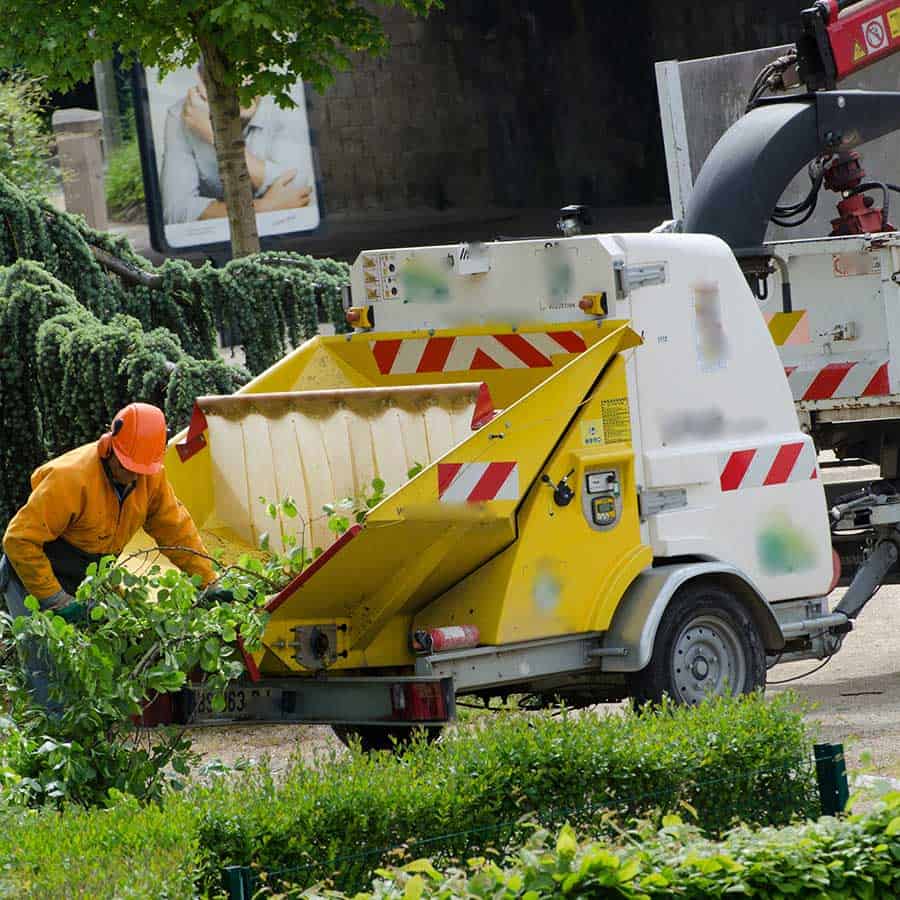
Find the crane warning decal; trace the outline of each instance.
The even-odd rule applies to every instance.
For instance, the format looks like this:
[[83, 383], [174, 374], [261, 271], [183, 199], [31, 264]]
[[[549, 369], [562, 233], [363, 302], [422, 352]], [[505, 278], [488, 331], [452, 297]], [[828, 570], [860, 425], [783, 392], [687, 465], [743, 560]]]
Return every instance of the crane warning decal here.
[[627, 397], [603, 399], [600, 404], [600, 417], [583, 420], [581, 424], [582, 442], [584, 446], [596, 446], [612, 443], [623, 442], [627, 443], [631, 441], [631, 424], [629, 407]]
[[496, 500], [518, 500], [519, 496], [518, 466], [516, 462], [471, 462], [469, 463], [438, 463], [437, 470], [439, 500], [443, 503], [472, 503]]
[[377, 340], [370, 344], [379, 372], [383, 375], [403, 375], [424, 373], [553, 367], [553, 355], [583, 353], [587, 347], [585, 339], [575, 331], [541, 332], [488, 335], [437, 336], [424, 339], [409, 339]]
[[861, 397], [885, 396], [891, 393], [888, 365], [887, 361], [880, 360], [873, 362], [836, 362], [810, 369], [793, 366], [785, 366], [785, 372], [795, 401], [807, 401]]
[[778, 443], [735, 451], [720, 456], [720, 489], [725, 492], [818, 479], [816, 452], [810, 439], [804, 441]]

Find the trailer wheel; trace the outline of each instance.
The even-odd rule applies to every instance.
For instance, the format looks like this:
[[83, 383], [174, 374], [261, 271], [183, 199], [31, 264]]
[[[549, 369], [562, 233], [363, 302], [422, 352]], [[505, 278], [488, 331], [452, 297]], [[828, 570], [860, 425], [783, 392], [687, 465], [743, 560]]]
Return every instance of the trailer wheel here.
[[632, 696], [640, 703], [657, 702], [665, 695], [682, 704], [695, 705], [707, 697], [751, 692], [765, 686], [766, 675], [765, 654], [759, 631], [745, 607], [730, 591], [716, 585], [700, 583], [686, 586], [677, 592], [668, 606], [659, 625], [651, 659], [646, 668], [630, 678]]
[[363, 752], [400, 749], [410, 743], [415, 735], [425, 732], [426, 740], [430, 743], [438, 739], [442, 731], [442, 726], [420, 726], [416, 727], [364, 725], [332, 725], [332, 729], [337, 737], [346, 746], [350, 748], [357, 737]]

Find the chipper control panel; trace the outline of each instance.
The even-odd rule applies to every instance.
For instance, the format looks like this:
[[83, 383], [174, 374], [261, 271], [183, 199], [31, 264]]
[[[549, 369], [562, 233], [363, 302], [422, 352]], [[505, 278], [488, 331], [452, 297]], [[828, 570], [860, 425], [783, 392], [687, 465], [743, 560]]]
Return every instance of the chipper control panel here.
[[582, 494], [583, 511], [588, 522], [595, 530], [606, 530], [616, 525], [621, 513], [621, 500], [620, 477], [617, 469], [605, 469], [603, 470], [586, 472], [584, 490]]

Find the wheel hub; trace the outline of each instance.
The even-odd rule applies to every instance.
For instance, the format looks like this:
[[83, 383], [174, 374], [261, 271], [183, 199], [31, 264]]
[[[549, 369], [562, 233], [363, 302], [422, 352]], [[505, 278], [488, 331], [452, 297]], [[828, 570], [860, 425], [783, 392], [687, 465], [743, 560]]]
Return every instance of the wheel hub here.
[[708, 614], [688, 620], [673, 644], [672, 681], [680, 702], [695, 704], [710, 695], [717, 696], [742, 690], [747, 672], [747, 662], [742, 644], [732, 624], [719, 616]]
[[705, 679], [709, 672], [710, 665], [704, 657], [698, 654], [691, 664], [691, 671], [695, 679], [700, 680]]

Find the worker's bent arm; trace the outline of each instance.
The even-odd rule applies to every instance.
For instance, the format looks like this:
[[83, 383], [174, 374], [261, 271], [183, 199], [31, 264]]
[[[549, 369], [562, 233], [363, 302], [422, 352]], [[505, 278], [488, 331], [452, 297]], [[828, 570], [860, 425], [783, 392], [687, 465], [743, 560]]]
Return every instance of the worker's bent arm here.
[[179, 568], [192, 575], [200, 575], [203, 587], [215, 580], [216, 574], [208, 558], [207, 552], [195, 524], [188, 511], [177, 498], [167, 478], [163, 476], [156, 491], [150, 498], [145, 529], [161, 547], [182, 547], [186, 550], [165, 550], [165, 555]]
[[26, 504], [18, 511], [9, 524], [3, 540], [3, 549], [27, 591], [41, 601], [62, 590], [44, 550], [44, 545], [60, 537], [74, 520], [81, 516], [83, 499], [80, 485], [67, 478], [60, 472], [51, 470], [34, 488]]

